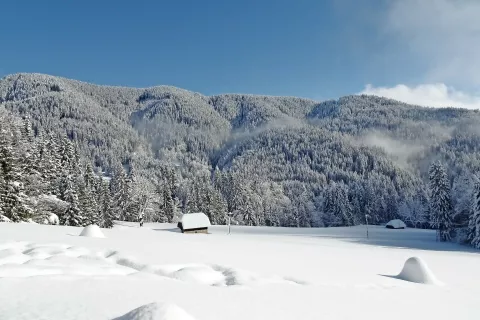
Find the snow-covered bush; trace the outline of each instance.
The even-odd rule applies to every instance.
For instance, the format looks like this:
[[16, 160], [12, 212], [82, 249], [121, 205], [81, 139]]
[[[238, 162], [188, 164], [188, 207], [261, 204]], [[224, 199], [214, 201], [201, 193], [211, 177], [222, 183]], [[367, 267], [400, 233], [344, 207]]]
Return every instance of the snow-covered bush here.
[[0, 215], [0, 222], [12, 222], [10, 219], [3, 215]]
[[36, 215], [33, 218], [35, 222], [42, 224], [59, 224], [59, 216], [63, 215], [68, 207], [68, 203], [59, 199], [55, 196], [49, 195], [41, 195], [34, 198], [34, 202]]
[[57, 225], [59, 225], [59, 219], [57, 215], [53, 213], [52, 212], [48, 218], [44, 220], [44, 224]]

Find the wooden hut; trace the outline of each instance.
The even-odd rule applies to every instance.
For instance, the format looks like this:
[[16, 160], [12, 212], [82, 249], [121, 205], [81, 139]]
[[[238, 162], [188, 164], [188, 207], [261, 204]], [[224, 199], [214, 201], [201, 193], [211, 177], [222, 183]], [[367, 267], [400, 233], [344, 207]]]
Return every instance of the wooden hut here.
[[184, 233], [201, 233], [208, 234], [208, 228], [211, 224], [208, 217], [204, 213], [198, 212], [200, 213], [191, 213], [183, 214], [181, 221], [177, 225], [180, 230]]

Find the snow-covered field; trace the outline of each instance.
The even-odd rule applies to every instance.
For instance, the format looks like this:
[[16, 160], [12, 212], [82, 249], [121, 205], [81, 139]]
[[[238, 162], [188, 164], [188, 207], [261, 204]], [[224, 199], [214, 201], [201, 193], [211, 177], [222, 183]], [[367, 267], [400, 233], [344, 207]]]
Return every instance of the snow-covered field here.
[[[0, 223], [0, 319], [49, 319], [110, 319], [219, 320], [316, 319], [480, 319], [480, 253], [459, 245], [435, 242], [435, 232], [421, 230], [393, 230], [377, 227], [370, 227], [370, 239], [365, 239], [365, 227], [317, 229], [301, 229], [250, 227], [233, 227], [231, 236], [225, 227], [210, 227], [211, 234], [180, 234], [171, 224], [146, 224], [140, 229], [137, 224], [120, 223], [110, 230], [101, 230], [105, 238], [81, 236], [82, 228], [25, 224]], [[438, 281], [422, 284], [405, 281], [395, 277], [401, 272], [405, 262], [409, 257], [417, 257]], [[406, 267], [407, 273], [416, 268], [417, 260]], [[102, 236], [95, 230], [85, 235]]]

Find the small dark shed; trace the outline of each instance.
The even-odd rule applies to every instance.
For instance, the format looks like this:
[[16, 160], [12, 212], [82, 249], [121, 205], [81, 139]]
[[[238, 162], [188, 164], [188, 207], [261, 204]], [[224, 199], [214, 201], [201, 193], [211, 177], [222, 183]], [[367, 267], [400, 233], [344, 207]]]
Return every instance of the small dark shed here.
[[211, 224], [208, 217], [203, 213], [189, 213], [183, 215], [180, 222], [178, 222], [177, 227], [184, 233], [201, 233], [208, 234], [208, 228]]

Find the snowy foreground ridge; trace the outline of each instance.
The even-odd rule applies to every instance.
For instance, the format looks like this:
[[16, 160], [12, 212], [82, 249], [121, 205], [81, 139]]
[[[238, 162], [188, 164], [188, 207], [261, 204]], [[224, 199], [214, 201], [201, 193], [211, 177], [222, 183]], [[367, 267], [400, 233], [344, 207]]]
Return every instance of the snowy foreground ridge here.
[[142, 229], [136, 224], [119, 222], [113, 229], [82, 228], [24, 224], [0, 223], [0, 320], [56, 319], [195, 320], [371, 319], [480, 319], [480, 307], [478, 300], [480, 293], [480, 253], [452, 243], [436, 243], [434, 232], [423, 230], [393, 230], [380, 227], [370, 227], [370, 239], [365, 239], [365, 227], [314, 229], [264, 228], [260, 227], [233, 227], [229, 236], [225, 226], [210, 227], [211, 234], [181, 234], [172, 224], [146, 224]]

